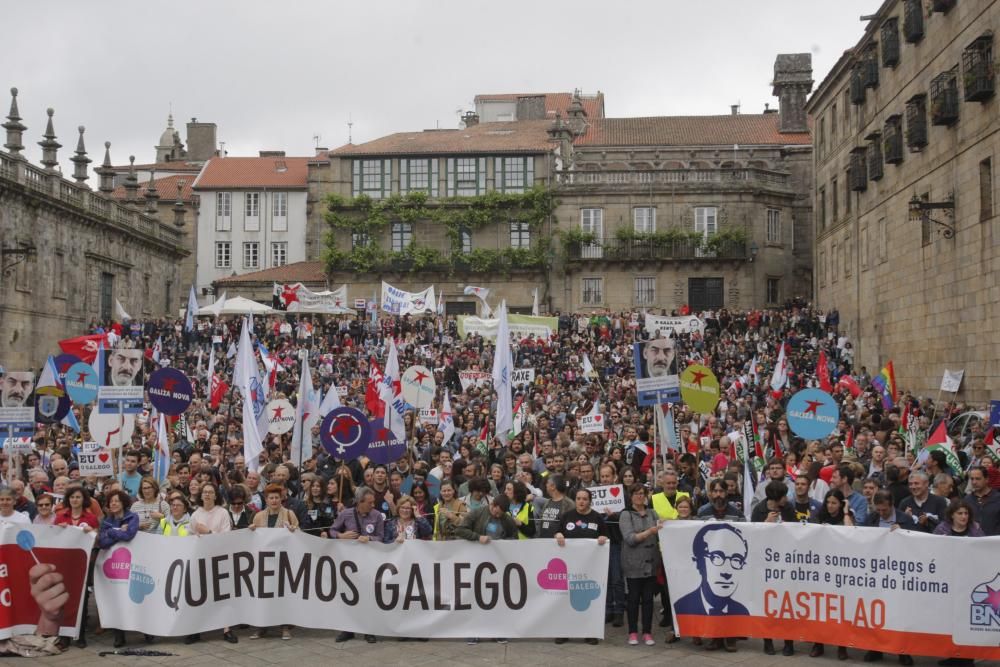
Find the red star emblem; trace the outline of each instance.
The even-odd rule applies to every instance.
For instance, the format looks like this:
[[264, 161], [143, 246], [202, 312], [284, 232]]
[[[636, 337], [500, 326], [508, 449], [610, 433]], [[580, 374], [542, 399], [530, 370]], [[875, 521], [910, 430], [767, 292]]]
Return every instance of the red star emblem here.
[[700, 387], [702, 386], [702, 381], [707, 375], [706, 373], [699, 371], [693, 371], [692, 376], [692, 382], [696, 384]]
[[817, 408], [825, 404], [819, 401], [807, 401], [808, 406], [804, 412], [805, 413], [810, 413], [817, 414]]
[[73, 364], [65, 361], [58, 369], [58, 370], [61, 374], [65, 374], [70, 366]]
[[423, 380], [428, 378], [428, 374], [424, 373], [420, 371], [416, 371], [415, 374], [415, 378], [418, 383], [422, 384]]
[[985, 603], [991, 606], [996, 611], [1000, 612], [1000, 589], [995, 590], [986, 585], [987, 595]]
[[378, 430], [378, 440], [388, 440], [389, 435], [390, 431], [384, 427]]
[[279, 405], [274, 409], [273, 414], [273, 418], [278, 419], [283, 418], [283, 413], [284, 407]]
[[290, 303], [298, 301], [297, 292], [294, 286], [287, 285], [282, 287], [282, 292], [280, 298], [284, 305], [287, 307]]
[[174, 388], [177, 384], [177, 380], [173, 378], [169, 378], [164, 381], [163, 386], [164, 384], [164, 390], [172, 393]]
[[87, 376], [87, 372], [81, 372], [77, 374], [77, 378], [76, 382], [81, 384], [84, 383]]
[[335, 419], [331, 431], [331, 436], [335, 435], [345, 439], [349, 435], [352, 428], [358, 425], [357, 419], [349, 415], [345, 415]]

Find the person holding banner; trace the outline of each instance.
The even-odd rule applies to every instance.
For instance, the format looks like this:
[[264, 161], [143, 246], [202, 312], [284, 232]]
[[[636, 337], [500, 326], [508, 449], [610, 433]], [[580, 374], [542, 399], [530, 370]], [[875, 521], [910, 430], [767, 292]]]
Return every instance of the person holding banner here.
[[[565, 530], [556, 534], [555, 539], [559, 547], [565, 547], [566, 539], [596, 539], [598, 545], [603, 546], [608, 542], [608, 531], [603, 517], [591, 508], [592, 497], [591, 490], [584, 488], [579, 488], [575, 493], [575, 508], [564, 516]], [[599, 638], [585, 638], [585, 643], [591, 645], [599, 645]], [[563, 644], [567, 642], [568, 638], [555, 638], [555, 644]]]
[[[383, 514], [375, 508], [376, 493], [367, 487], [363, 487], [360, 492], [355, 507], [348, 511], [341, 512], [337, 517], [329, 530], [330, 537], [338, 539], [347, 539], [356, 540], [361, 543], [375, 542], [381, 544], [384, 540], [384, 524], [385, 520]], [[356, 638], [354, 632], [343, 631], [336, 636], [335, 643], [342, 643]], [[375, 635], [365, 634], [365, 641], [372, 644], [377, 641]]]
[[[126, 543], [131, 541], [139, 531], [140, 521], [138, 515], [128, 509], [133, 501], [127, 492], [118, 489], [106, 496], [106, 514], [100, 525], [96, 546], [100, 549], [110, 549], [120, 543]], [[113, 629], [114, 637], [113, 644], [116, 649], [124, 646], [126, 642], [124, 630]], [[150, 635], [144, 635], [146, 643], [151, 643], [154, 638]]]
[[523, 540], [533, 537], [536, 533], [534, 506], [528, 499], [530, 492], [526, 484], [520, 481], [514, 480], [507, 482], [504, 486], [504, 493], [510, 501], [509, 513], [518, 529], [518, 539]]
[[620, 514], [619, 525], [623, 540], [621, 568], [627, 584], [628, 645], [635, 645], [639, 643], [638, 629], [640, 606], [642, 614], [642, 639], [646, 646], [653, 646], [656, 642], [652, 635], [653, 599], [657, 589], [656, 574], [657, 564], [660, 558], [658, 531], [664, 523], [658, 518], [654, 510], [648, 507], [648, 490], [637, 483], [628, 490], [631, 506]]
[[[287, 528], [291, 533], [299, 528], [298, 520], [294, 512], [282, 506], [282, 502], [286, 489], [280, 484], [272, 483], [265, 488], [264, 493], [266, 507], [255, 515], [248, 529], [252, 531], [258, 528]], [[249, 638], [253, 640], [266, 636], [267, 627], [256, 628]], [[292, 638], [290, 625], [282, 625], [281, 639], [286, 641]]]
[[457, 528], [469, 510], [463, 501], [458, 498], [458, 491], [454, 481], [450, 479], [445, 479], [440, 483], [439, 494], [440, 498], [434, 507], [434, 530], [433, 537], [434, 541], [444, 541], [458, 539]]
[[[227, 510], [217, 503], [221, 500], [221, 495], [218, 487], [212, 482], [207, 482], [200, 487], [195, 498], [199, 506], [191, 516], [190, 525], [193, 532], [196, 536], [227, 532], [232, 529], [232, 524]], [[223, 630], [223, 639], [229, 643], [238, 643], [238, 639], [227, 625]], [[192, 644], [202, 640], [201, 633], [196, 633], [185, 637], [184, 644]]]
[[388, 544], [397, 543], [401, 544], [407, 540], [429, 540], [432, 536], [432, 527], [426, 519], [415, 514], [416, 503], [413, 497], [403, 494], [396, 502], [397, 516], [389, 519], [385, 525], [384, 543]]

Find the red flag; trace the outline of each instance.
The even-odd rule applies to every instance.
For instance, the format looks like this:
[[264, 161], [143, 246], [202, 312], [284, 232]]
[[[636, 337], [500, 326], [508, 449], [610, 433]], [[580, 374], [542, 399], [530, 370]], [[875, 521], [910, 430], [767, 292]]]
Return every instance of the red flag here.
[[93, 364], [97, 356], [100, 345], [103, 342], [105, 349], [110, 349], [110, 345], [108, 341], [107, 334], [95, 334], [62, 340], [58, 343], [63, 352], [74, 355], [86, 364]]
[[994, 428], [992, 425], [987, 432], [984, 438], [984, 443], [991, 446], [994, 442]]
[[217, 374], [213, 374], [211, 382], [210, 407], [214, 410], [218, 408], [219, 404], [229, 389], [229, 385]]
[[848, 428], [844, 444], [844, 450], [853, 453], [853, 446], [854, 440], [853, 427], [848, 427]]
[[820, 350], [816, 373], [819, 383], [820, 389], [825, 392], [831, 393], [833, 389], [826, 357], [825, 352], [826, 351]]
[[773, 439], [773, 454], [775, 458], [783, 459], [784, 457], [780, 439], [775, 433]]
[[838, 382], [836, 387], [838, 391], [845, 389], [849, 391], [852, 397], [857, 398], [862, 393], [860, 387], [852, 377], [848, 375], [844, 375]]
[[373, 356], [370, 361], [369, 377], [366, 388], [365, 401], [367, 410], [371, 414], [372, 418], [377, 419], [384, 417], [385, 405], [380, 397], [379, 390], [382, 383], [382, 374]]

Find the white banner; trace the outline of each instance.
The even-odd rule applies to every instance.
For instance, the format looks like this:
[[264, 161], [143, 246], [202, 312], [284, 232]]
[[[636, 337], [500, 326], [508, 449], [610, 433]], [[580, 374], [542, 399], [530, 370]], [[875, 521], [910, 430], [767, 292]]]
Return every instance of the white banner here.
[[603, 513], [605, 509], [609, 509], [614, 512], [622, 512], [625, 508], [625, 494], [623, 485], [618, 485], [596, 486], [589, 489], [592, 495], [591, 507], [596, 511]]
[[427, 312], [433, 312], [436, 306], [435, 291], [433, 286], [419, 292], [408, 292], [397, 288], [383, 281], [381, 293], [381, 311], [400, 316], [413, 313], [420, 314]]
[[78, 460], [80, 477], [92, 476], [101, 477], [113, 475], [113, 456], [110, 448], [101, 446], [98, 442], [82, 442]]
[[[534, 334], [536, 338], [546, 339], [551, 338], [558, 329], [558, 317], [542, 317], [513, 314], [508, 314], [508, 324], [510, 332], [519, 340]], [[496, 339], [500, 319], [487, 319], [471, 316], [459, 316], [457, 325], [460, 337], [464, 338], [470, 334], [476, 334], [488, 339]]]
[[459, 377], [463, 392], [473, 386], [480, 387], [486, 386], [491, 381], [491, 377], [490, 373], [479, 371], [459, 371]]
[[431, 424], [435, 425], [439, 423], [439, 411], [433, 408], [421, 408], [418, 412], [418, 419], [421, 424]]
[[532, 367], [525, 369], [516, 369], [511, 372], [511, 385], [515, 387], [525, 384], [530, 384], [534, 383], [535, 377], [535, 371]]
[[340, 314], [349, 310], [346, 284], [333, 291], [312, 292], [301, 283], [277, 285], [276, 290], [282, 303], [287, 311], [292, 312], [321, 313]]
[[685, 316], [675, 317], [659, 316], [646, 313], [645, 318], [645, 329], [650, 335], [654, 335], [658, 329], [662, 337], [668, 335], [668, 331], [672, 330], [676, 335], [693, 333], [697, 332], [703, 335], [705, 328], [705, 323], [696, 316]]
[[172, 637], [243, 623], [255, 626], [293, 625], [388, 636], [455, 637], [603, 637], [605, 586], [610, 548], [597, 546], [594, 540], [570, 540], [560, 549], [553, 540], [499, 541], [486, 544], [462, 541], [436, 542], [411, 541], [390, 545], [341, 540], [327, 540], [284, 529], [240, 530], [195, 538], [162, 537], [140, 532], [131, 542], [100, 552], [94, 572], [95, 590], [102, 626]]
[[599, 433], [604, 431], [606, 426], [604, 417], [601, 413], [596, 415], [586, 415], [579, 418], [578, 422], [580, 429], [583, 433]]
[[668, 521], [660, 533], [663, 559], [670, 588], [676, 628], [685, 636], [714, 637], [752, 636], [828, 643], [891, 653], [1000, 659], [1000, 576], [996, 559], [1000, 538], [958, 538], [879, 528], [823, 526], [814, 524], [732, 524], [717, 522]]
[[964, 369], [956, 371], [945, 369], [939, 391], [951, 393], [957, 393], [964, 377]]

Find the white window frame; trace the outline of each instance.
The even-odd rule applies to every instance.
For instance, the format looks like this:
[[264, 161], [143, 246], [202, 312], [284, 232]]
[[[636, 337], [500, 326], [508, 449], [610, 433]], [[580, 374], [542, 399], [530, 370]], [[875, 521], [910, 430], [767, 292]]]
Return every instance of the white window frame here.
[[215, 244], [215, 267], [224, 269], [231, 268], [232, 264], [231, 251], [231, 241], [217, 241]]
[[530, 223], [524, 222], [511, 222], [509, 225], [510, 248], [530, 248], [531, 244], [531, 236]]
[[634, 276], [633, 295], [633, 301], [635, 306], [651, 306], [655, 304], [656, 298], [656, 276]]
[[271, 242], [271, 267], [278, 267], [288, 264], [288, 242]]
[[260, 268], [260, 243], [252, 240], [247, 242], [243, 242], [243, 268], [250, 269], [256, 269]]
[[782, 240], [782, 234], [781, 213], [780, 209], [768, 208], [766, 211], [766, 242], [770, 244], [781, 244]]
[[602, 305], [604, 302], [604, 277], [585, 277], [581, 279], [581, 304], [589, 306], [592, 305]]
[[472, 252], [472, 232], [467, 229], [460, 229], [459, 232], [460, 247], [462, 253], [467, 254]]
[[412, 223], [397, 222], [392, 224], [391, 231], [391, 252], [402, 252], [413, 243], [413, 227]]
[[633, 208], [633, 229], [636, 234], [651, 234], [656, 232], [656, 207], [650, 206], [645, 207], [637, 207]]
[[[780, 277], [768, 276], [765, 283], [765, 294], [766, 302], [771, 305], [780, 303], [781, 281]], [[771, 297], [771, 289], [772, 281], [775, 286], [775, 292], [773, 300]]]
[[351, 239], [352, 250], [362, 248], [368, 245], [370, 240], [368, 234], [364, 232], [352, 232]]
[[713, 206], [695, 207], [695, 224], [694, 228], [696, 232], [701, 233], [705, 240], [714, 235], [718, 232], [718, 208]]
[[284, 232], [288, 230], [288, 193], [284, 192], [274, 192], [272, 195], [272, 231], [279, 232]]
[[232, 217], [232, 192], [216, 192], [216, 223], [215, 227], [216, 231], [231, 231]]
[[245, 231], [260, 231], [260, 192], [246, 192], [244, 195], [244, 209], [245, 213], [244, 226]]
[[589, 234], [593, 234], [596, 238], [595, 242], [583, 244], [581, 248], [581, 258], [585, 259], [598, 258], [603, 257], [603, 208], [580, 208], [580, 228], [582, 233]]

